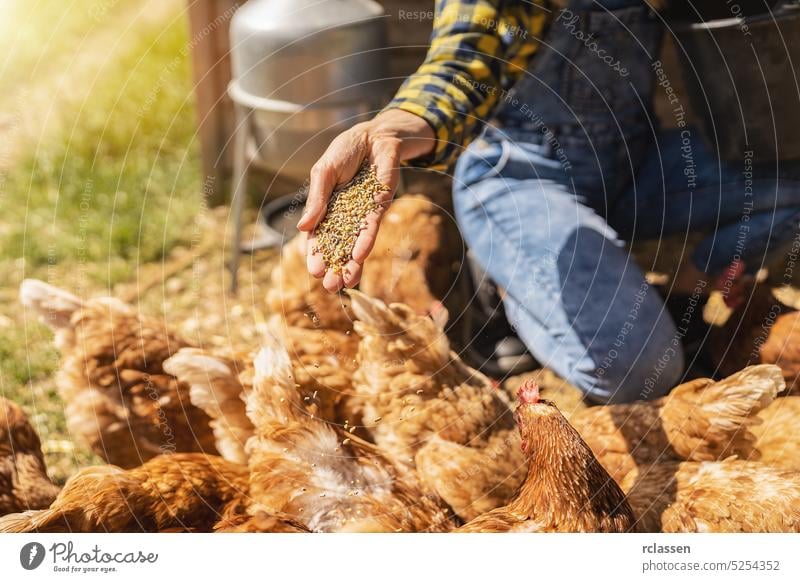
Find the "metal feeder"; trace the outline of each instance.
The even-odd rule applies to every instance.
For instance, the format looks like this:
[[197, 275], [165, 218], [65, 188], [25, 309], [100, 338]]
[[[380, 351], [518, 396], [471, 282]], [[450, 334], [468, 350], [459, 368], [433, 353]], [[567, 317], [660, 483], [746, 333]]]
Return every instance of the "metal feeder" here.
[[[241, 252], [282, 244], [283, 235], [260, 219], [262, 235], [257, 244], [241, 247], [242, 218], [249, 165], [257, 163], [274, 173], [301, 183], [306, 183], [311, 168], [335, 136], [355, 124], [370, 118], [385, 103], [387, 92], [383, 50], [386, 46], [385, 14], [381, 6], [370, 0], [250, 0], [238, 9], [231, 22], [230, 36], [233, 79], [227, 91], [234, 103], [236, 122], [234, 145], [232, 208], [234, 224], [231, 267], [234, 292]], [[285, 206], [288, 199], [299, 200], [297, 193], [274, 202]]]

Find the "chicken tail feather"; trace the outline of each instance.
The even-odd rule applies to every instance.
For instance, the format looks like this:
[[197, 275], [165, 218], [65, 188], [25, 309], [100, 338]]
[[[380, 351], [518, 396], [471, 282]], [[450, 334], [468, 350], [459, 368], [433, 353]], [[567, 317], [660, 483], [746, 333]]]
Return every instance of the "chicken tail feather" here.
[[64, 290], [37, 279], [24, 279], [20, 286], [20, 299], [23, 305], [36, 311], [43, 323], [54, 329], [65, 328], [69, 326], [73, 313], [82, 308], [84, 303], [80, 298]]
[[276, 420], [283, 423], [296, 418], [302, 408], [302, 404], [299, 393], [296, 389], [295, 379], [290, 358], [287, 349], [272, 335], [266, 338], [265, 343], [254, 359], [254, 375], [253, 388], [247, 398], [246, 408], [248, 416], [256, 428], [274, 423]]
[[384, 332], [394, 327], [396, 318], [386, 304], [378, 298], [372, 298], [361, 292], [356, 290], [348, 290], [347, 292], [352, 301], [351, 306], [356, 317], [359, 321]]
[[253, 425], [247, 416], [244, 399], [245, 390], [231, 364], [220, 358], [195, 348], [183, 348], [163, 363], [164, 370], [190, 386], [190, 400], [193, 405], [201, 409], [212, 419], [210, 423], [214, 433], [217, 449], [224, 458], [232, 462], [246, 463], [245, 444], [253, 431]]
[[[706, 383], [691, 382], [676, 388], [665, 403], [662, 413], [665, 429], [679, 437], [670, 439], [677, 453], [688, 460], [700, 461], [713, 460], [727, 454], [749, 455], [754, 437], [748, 428], [761, 422], [756, 415], [773, 401], [786, 387], [781, 370], [777, 365], [764, 364], [748, 367], [718, 382]], [[696, 433], [688, 435], [689, 427]]]
[[49, 513], [49, 510], [32, 510], [28, 511], [9, 514], [0, 518], [0, 533], [30, 533], [36, 531], [34, 524], [42, 514]]

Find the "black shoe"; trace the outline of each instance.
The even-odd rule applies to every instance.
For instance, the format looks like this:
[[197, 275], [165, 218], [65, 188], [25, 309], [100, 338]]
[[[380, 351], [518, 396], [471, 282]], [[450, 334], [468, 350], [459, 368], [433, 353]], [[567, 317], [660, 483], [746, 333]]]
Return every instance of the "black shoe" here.
[[707, 346], [710, 330], [710, 326], [703, 320], [703, 310], [707, 301], [707, 297], [699, 297], [676, 293], [671, 293], [665, 300], [665, 305], [675, 325], [680, 338], [687, 367], [685, 374], [686, 380], [702, 377], [712, 377], [714, 373], [714, 367], [709, 357]]
[[526, 372], [536, 368], [537, 363], [524, 344], [516, 335], [506, 317], [504, 308], [497, 288], [484, 272], [471, 253], [468, 253], [469, 273], [472, 287], [470, 295], [472, 299], [466, 310], [466, 334], [463, 355], [469, 365], [490, 376], [501, 378]]

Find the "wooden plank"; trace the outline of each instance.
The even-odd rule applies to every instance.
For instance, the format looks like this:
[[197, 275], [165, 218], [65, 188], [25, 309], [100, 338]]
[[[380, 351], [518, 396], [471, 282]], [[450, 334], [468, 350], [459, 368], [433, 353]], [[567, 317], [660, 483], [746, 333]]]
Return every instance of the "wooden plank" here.
[[228, 53], [230, 20], [234, 11], [242, 2], [235, 0], [189, 0], [190, 47], [198, 124], [198, 133], [204, 178], [204, 188], [210, 205], [219, 205], [227, 200], [227, 180], [231, 167], [231, 153], [228, 145], [232, 131], [233, 106], [225, 91], [230, 78], [230, 61]]

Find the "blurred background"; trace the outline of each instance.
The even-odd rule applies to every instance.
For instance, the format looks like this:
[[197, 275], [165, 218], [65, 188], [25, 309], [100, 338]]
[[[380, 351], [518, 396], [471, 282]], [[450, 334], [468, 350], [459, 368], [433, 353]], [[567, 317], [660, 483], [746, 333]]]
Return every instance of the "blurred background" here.
[[[234, 111], [226, 90], [231, 75], [228, 33], [236, 0], [0, 0], [0, 234], [0, 395], [22, 404], [41, 436], [49, 470], [59, 483], [77, 467], [94, 463], [94, 457], [68, 436], [53, 376], [59, 361], [48, 329], [22, 310], [17, 297], [22, 278], [40, 278], [85, 297], [110, 294], [132, 302], [148, 313], [165, 318], [189, 337], [202, 336], [220, 344], [234, 341], [238, 333], [255, 333], [263, 323], [261, 293], [277, 254], [271, 248], [245, 258], [239, 270], [240, 290], [234, 297], [228, 291], [231, 279], [225, 267], [230, 246], [226, 241], [232, 220], [227, 203], [230, 199]], [[432, 3], [417, 0], [410, 2], [381, 2], [394, 23], [388, 28], [390, 41], [405, 44], [391, 58], [388, 92], [423, 59], [432, 17]], [[269, 189], [284, 194], [298, 190], [297, 180], [283, 179], [262, 168], [256, 179], [249, 179], [250, 204], [245, 207], [245, 224], [252, 223], [260, 203]]]
[[23, 318], [16, 293], [23, 276], [62, 282], [82, 295], [110, 292], [121, 283], [129, 283], [143, 274], [136, 266], [165, 260], [178, 247], [189, 243], [203, 203], [202, 177], [189, 55], [184, 49], [188, 38], [187, 4], [179, 0], [66, 0], [1, 0], [0, 41], [2, 91], [0, 95], [0, 311], [0, 394], [24, 405], [40, 434], [55, 479], [62, 480], [75, 466], [90, 463], [89, 452], [75, 448], [65, 432], [63, 413], [51, 377], [59, 362], [46, 330], [32, 318]]

